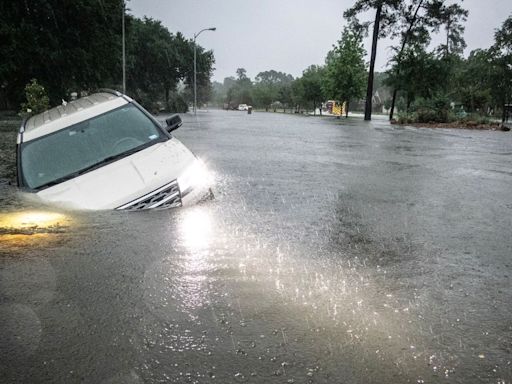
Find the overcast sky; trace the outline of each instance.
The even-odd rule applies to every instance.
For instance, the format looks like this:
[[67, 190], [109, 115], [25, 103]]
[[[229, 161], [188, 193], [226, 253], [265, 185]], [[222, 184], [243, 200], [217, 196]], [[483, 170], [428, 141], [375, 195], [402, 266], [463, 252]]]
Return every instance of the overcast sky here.
[[[193, 34], [204, 28], [217, 27], [215, 32], [205, 31], [197, 39], [198, 44], [213, 51], [216, 60], [213, 80], [222, 81], [225, 77], [234, 76], [237, 68], [242, 67], [247, 70], [247, 74], [252, 80], [259, 72], [272, 69], [292, 74], [295, 77], [300, 76], [303, 70], [312, 64], [323, 64], [326, 55], [339, 38], [345, 21], [342, 16], [343, 12], [353, 4], [355, 0], [245, 0], [129, 0], [128, 6], [132, 14], [139, 17], [147, 16], [159, 20], [173, 33], [180, 31], [188, 38], [193, 38]], [[470, 11], [466, 26], [465, 38], [468, 46], [466, 54], [477, 48], [487, 48], [492, 44], [494, 32], [512, 12], [512, 0], [463, 0], [462, 5]], [[380, 39], [376, 70], [384, 70], [390, 54], [388, 47], [394, 42]], [[365, 41], [366, 50], [370, 51], [370, 36]]]

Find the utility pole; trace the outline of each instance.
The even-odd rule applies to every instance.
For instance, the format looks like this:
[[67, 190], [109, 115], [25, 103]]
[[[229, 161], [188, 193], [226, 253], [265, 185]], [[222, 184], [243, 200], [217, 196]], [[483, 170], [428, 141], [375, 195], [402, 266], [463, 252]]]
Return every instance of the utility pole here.
[[194, 103], [193, 107], [194, 111], [194, 114], [197, 115], [197, 78], [196, 49], [196, 38], [204, 31], [214, 31], [217, 29], [214, 27], [210, 28], [207, 28], [203, 29], [194, 35], [194, 41], [193, 39], [194, 47], [194, 98]]
[[125, 2], [126, 1], [122, 0], [122, 13], [123, 11], [122, 18], [122, 80], [123, 94], [126, 94], [126, 64], [125, 43]]

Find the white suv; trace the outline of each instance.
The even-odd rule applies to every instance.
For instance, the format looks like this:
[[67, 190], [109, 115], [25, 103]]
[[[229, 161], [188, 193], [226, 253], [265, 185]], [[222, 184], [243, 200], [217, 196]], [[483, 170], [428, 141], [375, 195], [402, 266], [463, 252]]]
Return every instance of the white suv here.
[[166, 120], [167, 126], [163, 127], [156, 119], [132, 99], [116, 91], [103, 91], [74, 101], [29, 118], [21, 126], [17, 142], [17, 165], [18, 185], [25, 191], [33, 193], [46, 202], [57, 203], [68, 208], [135, 210], [174, 207], [197, 201], [210, 193], [210, 177], [202, 162], [193, 155], [182, 143], [169, 133], [181, 125], [181, 117], [175, 115]]

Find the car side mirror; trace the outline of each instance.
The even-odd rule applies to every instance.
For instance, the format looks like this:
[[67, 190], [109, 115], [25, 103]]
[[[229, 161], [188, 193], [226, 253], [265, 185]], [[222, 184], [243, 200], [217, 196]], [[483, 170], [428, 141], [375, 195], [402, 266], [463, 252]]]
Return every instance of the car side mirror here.
[[182, 121], [181, 117], [177, 114], [174, 114], [164, 121], [167, 123], [165, 128], [167, 132], [171, 132], [177, 129], [182, 125]]

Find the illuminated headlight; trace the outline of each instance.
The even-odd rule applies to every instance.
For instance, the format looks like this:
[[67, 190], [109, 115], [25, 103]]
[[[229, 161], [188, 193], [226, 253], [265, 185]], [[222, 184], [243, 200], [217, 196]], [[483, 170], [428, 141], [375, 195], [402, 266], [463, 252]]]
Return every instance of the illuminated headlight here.
[[206, 187], [212, 184], [212, 176], [202, 161], [196, 159], [193, 164], [188, 168], [185, 171], [178, 179], [178, 183], [181, 191], [182, 197], [188, 193], [192, 190], [198, 188]]

